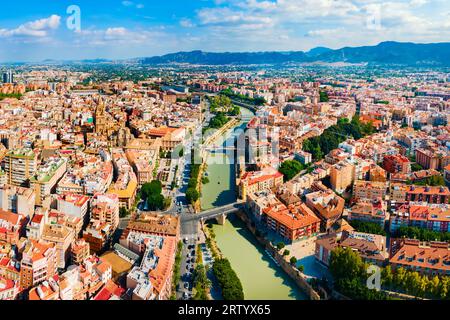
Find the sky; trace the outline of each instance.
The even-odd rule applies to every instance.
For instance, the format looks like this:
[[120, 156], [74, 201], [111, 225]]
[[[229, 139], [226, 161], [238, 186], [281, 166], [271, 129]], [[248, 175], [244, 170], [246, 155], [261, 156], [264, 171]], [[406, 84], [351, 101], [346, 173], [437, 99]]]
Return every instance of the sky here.
[[[423, 43], [438, 42], [450, 42], [450, 0], [223, 0], [38, 0], [3, 1], [0, 16], [0, 62], [29, 61], [41, 61], [47, 59], [121, 59], [152, 56], [181, 51], [201, 50], [215, 52], [308, 50], [318, 46], [324, 46], [335, 49], [348, 46], [374, 45], [384, 41], [403, 41]], [[80, 15], [76, 14], [77, 10], [67, 11], [72, 6], [79, 8]]]

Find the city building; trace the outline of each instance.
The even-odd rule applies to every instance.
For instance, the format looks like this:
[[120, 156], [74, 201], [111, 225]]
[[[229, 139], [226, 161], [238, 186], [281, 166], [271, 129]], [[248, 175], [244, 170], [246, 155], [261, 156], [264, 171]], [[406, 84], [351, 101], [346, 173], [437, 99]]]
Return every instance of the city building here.
[[267, 189], [272, 189], [282, 184], [283, 182], [283, 175], [275, 169], [271, 167], [264, 167], [261, 171], [247, 172], [244, 173], [239, 182], [239, 198], [246, 200], [248, 194], [253, 193]]
[[26, 217], [19, 214], [14, 214], [13, 212], [7, 211], [0, 209], [0, 243], [4, 242], [13, 245], [17, 245], [21, 236], [22, 236], [25, 230]]
[[62, 158], [50, 158], [46, 163], [41, 165], [38, 170], [30, 179], [30, 186], [34, 191], [36, 195], [36, 205], [41, 205], [44, 199], [48, 196], [56, 191], [56, 184], [62, 177], [65, 173], [67, 169], [67, 163], [66, 159]]
[[383, 182], [368, 181], [356, 180], [353, 187], [353, 198], [358, 201], [359, 200], [365, 200], [374, 201], [385, 200], [387, 192], [387, 183]]
[[425, 202], [433, 204], [448, 204], [450, 199], [450, 192], [448, 187], [436, 186], [409, 186], [406, 191], [406, 201], [419, 202]]
[[38, 155], [34, 150], [27, 148], [18, 149], [10, 150], [6, 155], [3, 161], [4, 163], [4, 167], [7, 177], [7, 183], [17, 186], [28, 186], [30, 178], [34, 175], [37, 170], [37, 161]]
[[95, 194], [91, 200], [91, 219], [97, 220], [110, 225], [113, 229], [113, 231], [116, 230], [119, 224], [119, 199], [118, 195], [114, 194]]
[[80, 218], [83, 222], [88, 218], [87, 212], [88, 213], [90, 199], [88, 196], [77, 194], [68, 193], [57, 196], [57, 210], [67, 215]]
[[29, 240], [25, 245], [22, 253], [22, 257], [20, 269], [20, 286], [25, 289], [30, 288], [46, 280], [48, 280], [57, 274], [57, 255], [55, 245], [54, 243], [48, 243], [42, 240]]
[[355, 172], [355, 166], [348, 162], [341, 162], [332, 166], [330, 172], [330, 181], [332, 189], [340, 193], [344, 191], [353, 184]]
[[166, 300], [170, 297], [172, 281], [172, 276], [175, 259], [175, 255], [177, 244], [176, 238], [172, 236], [167, 236], [145, 235], [146, 250], [143, 255], [142, 261], [139, 267], [135, 266], [127, 276], [127, 288], [132, 290], [132, 300]]
[[411, 165], [409, 159], [402, 155], [398, 154], [396, 155], [385, 155], [383, 159], [383, 168], [388, 172], [392, 174], [397, 173], [404, 173], [406, 174], [411, 172]]
[[386, 250], [386, 238], [380, 235], [371, 234], [352, 231], [344, 231], [340, 234], [332, 233], [320, 237], [316, 240], [315, 255], [316, 260], [322, 264], [328, 267], [330, 262], [331, 252], [338, 247], [349, 248], [354, 251], [358, 252], [363, 260], [368, 263], [380, 266], [384, 266], [388, 258], [388, 254]]
[[387, 218], [387, 214], [385, 206], [383, 202], [378, 200], [371, 201], [367, 200], [362, 200], [353, 205], [348, 212], [348, 221], [355, 221], [353, 220], [375, 223], [379, 225], [380, 227], [384, 228], [385, 222]]
[[345, 200], [337, 195], [332, 191], [332, 190], [328, 189], [324, 191], [319, 191], [310, 193], [306, 195], [306, 205], [320, 218], [321, 222], [321, 226], [322, 230], [326, 231], [330, 229], [333, 224], [342, 216], [344, 209], [345, 204]]
[[441, 275], [450, 275], [450, 253], [449, 244], [444, 242], [432, 242], [425, 244], [421, 243], [419, 240], [407, 239], [391, 239], [389, 262], [393, 270], [395, 270], [401, 267], [413, 271], [430, 276]]
[[85, 241], [86, 240], [82, 238], [80, 239], [75, 240], [71, 247], [70, 258], [71, 263], [77, 265], [82, 265], [87, 258], [89, 257], [90, 253], [90, 248], [89, 243]]
[[269, 229], [275, 232], [287, 241], [291, 242], [313, 236], [320, 232], [320, 219], [303, 203], [299, 204], [286, 206], [284, 204], [280, 204], [273, 206], [269, 206], [263, 210], [265, 216], [263, 219]]
[[0, 209], [29, 217], [30, 217], [34, 214], [35, 200], [35, 193], [32, 189], [21, 187], [19, 187], [7, 184], [2, 184], [4, 185], [0, 185]]
[[416, 202], [410, 202], [402, 205], [395, 209], [390, 216], [389, 223], [390, 232], [394, 234], [401, 226], [408, 226], [421, 228], [439, 232], [450, 232], [450, 205], [446, 204], [432, 204]]
[[75, 238], [75, 230], [63, 225], [57, 224], [45, 224], [41, 237], [41, 239], [46, 241], [55, 245], [57, 262], [57, 268], [64, 269], [69, 261], [70, 255], [71, 246]]

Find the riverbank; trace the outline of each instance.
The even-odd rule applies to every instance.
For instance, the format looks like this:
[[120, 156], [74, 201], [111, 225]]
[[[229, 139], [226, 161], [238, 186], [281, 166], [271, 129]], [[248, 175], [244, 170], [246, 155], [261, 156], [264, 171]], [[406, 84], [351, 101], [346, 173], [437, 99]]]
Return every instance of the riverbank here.
[[260, 236], [245, 212], [240, 211], [235, 215], [243, 222], [254, 237], [267, 251], [273, 258], [278, 265], [294, 282], [303, 293], [307, 295], [310, 300], [320, 300], [320, 296], [312, 287], [308, 282], [304, 276], [296, 267], [289, 263], [283, 255], [279, 252], [277, 248], [273, 246], [271, 242]]
[[292, 279], [275, 263], [265, 251], [264, 247], [260, 245], [253, 235], [239, 217], [234, 214], [228, 216], [225, 225], [212, 224], [215, 235], [215, 240], [220, 251], [230, 262], [241, 282], [244, 290], [244, 296], [246, 300], [304, 300], [308, 298], [296, 285]]

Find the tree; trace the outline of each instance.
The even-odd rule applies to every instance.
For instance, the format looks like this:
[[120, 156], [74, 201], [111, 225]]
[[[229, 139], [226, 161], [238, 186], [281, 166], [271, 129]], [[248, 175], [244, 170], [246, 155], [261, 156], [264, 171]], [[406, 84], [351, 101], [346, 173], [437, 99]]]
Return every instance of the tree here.
[[290, 251], [286, 249], [285, 249], [283, 253], [283, 256], [289, 256], [290, 255]]
[[120, 207], [119, 212], [120, 219], [121, 218], [123, 218], [127, 216], [128, 214], [128, 212], [126, 208], [124, 207]]
[[141, 189], [141, 196], [145, 199], [150, 210], [160, 210], [164, 208], [165, 204], [165, 200], [163, 195], [162, 194], [162, 186], [161, 182], [157, 180], [153, 180], [152, 182], [144, 184]]
[[304, 272], [304, 265], [300, 265], [298, 268], [298, 269], [300, 272]]
[[158, 210], [164, 208], [164, 196], [161, 194], [150, 194], [147, 198], [147, 204], [150, 210]]
[[329, 102], [329, 98], [327, 92], [321, 91], [319, 92], [320, 98], [320, 102]]
[[382, 284], [387, 286], [390, 287], [393, 283], [393, 275], [392, 270], [390, 265], [387, 265], [384, 269], [383, 267], [381, 274]]
[[278, 170], [278, 171], [284, 175], [284, 180], [285, 182], [290, 180], [296, 176], [304, 167], [299, 161], [295, 160], [285, 160], [280, 166]]
[[187, 201], [193, 204], [198, 200], [200, 196], [199, 192], [195, 189], [193, 188], [189, 188], [186, 192], [186, 197]]
[[244, 300], [244, 294], [242, 285], [234, 270], [232, 268], [230, 262], [226, 259], [215, 259], [213, 266], [213, 271], [215, 275], [222, 290], [222, 295], [225, 300]]
[[339, 247], [332, 251], [330, 259], [329, 268], [332, 275], [335, 279], [348, 278], [358, 278], [362, 276], [365, 271], [363, 262], [359, 254], [355, 252], [349, 248], [343, 248]]
[[210, 182], [209, 178], [205, 176], [205, 177], [202, 178], [202, 184], [208, 184]]
[[285, 244], [282, 242], [278, 242], [276, 246], [278, 250], [279, 251], [285, 247]]
[[161, 194], [162, 192], [162, 183], [158, 180], [154, 180], [149, 183], [145, 183], [142, 187], [141, 190], [141, 194], [142, 198], [146, 198], [150, 195], [153, 194]]
[[384, 229], [379, 224], [372, 222], [356, 220], [351, 220], [349, 224], [359, 232], [375, 234], [382, 235], [386, 235], [386, 233]]
[[297, 258], [294, 256], [293, 255], [290, 259], [290, 264], [295, 266], [297, 262]]

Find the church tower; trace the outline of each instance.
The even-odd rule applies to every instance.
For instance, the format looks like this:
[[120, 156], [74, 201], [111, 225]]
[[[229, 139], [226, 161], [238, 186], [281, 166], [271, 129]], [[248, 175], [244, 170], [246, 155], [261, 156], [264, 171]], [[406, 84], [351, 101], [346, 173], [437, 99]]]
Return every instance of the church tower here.
[[101, 97], [100, 96], [99, 100], [95, 115], [95, 132], [101, 134], [105, 134], [107, 130], [106, 119], [106, 112], [104, 103]]

